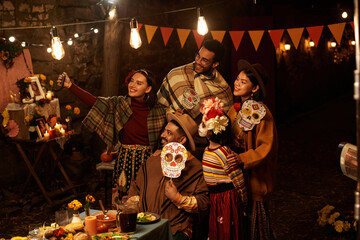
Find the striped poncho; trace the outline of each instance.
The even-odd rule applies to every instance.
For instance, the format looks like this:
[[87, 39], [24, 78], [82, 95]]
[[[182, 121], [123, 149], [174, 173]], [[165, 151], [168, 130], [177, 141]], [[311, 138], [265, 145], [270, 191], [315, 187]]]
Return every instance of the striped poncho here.
[[204, 152], [202, 163], [203, 163], [203, 172], [206, 183], [210, 186], [214, 186], [221, 183], [227, 183], [232, 182], [240, 197], [244, 206], [246, 206], [247, 200], [247, 195], [243, 172], [239, 166], [232, 166], [227, 163], [227, 155], [230, 154], [230, 148], [226, 146], [223, 146], [216, 149], [210, 149], [207, 147]]

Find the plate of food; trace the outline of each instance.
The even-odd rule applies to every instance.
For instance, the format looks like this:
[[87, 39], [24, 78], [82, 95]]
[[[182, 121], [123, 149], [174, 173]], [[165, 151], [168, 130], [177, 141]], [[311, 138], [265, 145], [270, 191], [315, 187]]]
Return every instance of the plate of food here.
[[158, 222], [160, 219], [160, 215], [155, 213], [147, 212], [141, 212], [137, 214], [137, 223], [140, 224], [148, 224]]

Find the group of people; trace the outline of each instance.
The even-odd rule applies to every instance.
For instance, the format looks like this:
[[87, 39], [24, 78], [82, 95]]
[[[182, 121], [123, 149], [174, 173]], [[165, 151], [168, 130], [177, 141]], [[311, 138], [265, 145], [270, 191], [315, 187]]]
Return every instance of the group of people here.
[[[217, 40], [207, 40], [195, 56], [194, 62], [172, 69], [164, 79], [159, 89], [151, 72], [145, 69], [141, 69], [131, 72], [125, 80], [128, 90], [128, 96], [96, 97], [85, 91], [72, 82], [66, 74], [64, 86], [91, 108], [83, 122], [86, 127], [97, 133], [110, 149], [120, 143], [114, 168], [113, 181], [118, 199], [112, 198], [115, 202], [125, 196], [139, 198], [140, 211], [154, 212], [169, 220], [174, 239], [273, 239], [267, 203], [269, 194], [273, 189], [275, 177], [277, 152], [277, 135], [275, 123], [271, 113], [264, 103], [266, 73], [260, 64], [253, 64], [241, 59], [238, 65], [239, 74], [235, 80], [233, 94], [229, 85], [216, 69], [224, 54], [223, 46]], [[163, 175], [161, 163], [161, 148], [172, 141], [182, 144], [188, 151], [185, 167], [178, 178], [168, 178]], [[59, 76], [58, 83], [62, 80]]]

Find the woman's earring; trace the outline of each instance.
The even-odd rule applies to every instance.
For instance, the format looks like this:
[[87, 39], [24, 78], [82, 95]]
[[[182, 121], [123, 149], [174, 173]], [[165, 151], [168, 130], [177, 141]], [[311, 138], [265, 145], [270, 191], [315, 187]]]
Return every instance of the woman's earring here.
[[253, 91], [251, 94], [251, 99], [253, 99], [254, 95]]

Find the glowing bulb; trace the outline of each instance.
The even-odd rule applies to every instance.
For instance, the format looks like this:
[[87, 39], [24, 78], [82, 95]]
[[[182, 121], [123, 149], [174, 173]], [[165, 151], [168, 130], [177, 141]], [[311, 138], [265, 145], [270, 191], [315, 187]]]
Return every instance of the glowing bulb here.
[[9, 39], [10, 42], [14, 42], [15, 41], [15, 37], [14, 36], [10, 36]]
[[353, 39], [351, 42], [351, 45], [355, 46], [356, 43]]
[[109, 18], [112, 19], [114, 18], [116, 13], [116, 9], [114, 7], [111, 11], [110, 9], [109, 16]]
[[291, 45], [289, 44], [285, 44], [284, 47], [285, 50], [287, 51], [291, 49]]
[[205, 20], [205, 17], [203, 16], [201, 16], [200, 12], [200, 8], [197, 9], [198, 15], [197, 31], [200, 35], [204, 35], [203, 36], [208, 33], [208, 29], [207, 24]]
[[96, 28], [93, 30], [95, 34], [99, 32], [100, 31]]
[[54, 26], [51, 30], [52, 39], [51, 42], [51, 47], [52, 51], [51, 53], [54, 59], [55, 59], [59, 60], [63, 58], [65, 54], [65, 52], [60, 39], [58, 36], [57, 31], [55, 27]]
[[344, 11], [341, 16], [342, 16], [343, 19], [346, 19], [348, 17], [348, 13], [345, 11]]
[[137, 26], [137, 22], [135, 18], [132, 18], [130, 22], [131, 33], [130, 34], [130, 46], [135, 49], [139, 48], [140, 47], [142, 43], [139, 32]]
[[51, 53], [52, 51], [51, 47], [48, 47], [47, 50], [48, 53]]
[[337, 43], [336, 45], [336, 42], [331, 42], [330, 45], [332, 47], [336, 47]]
[[22, 47], [26, 47], [26, 42], [22, 42], [21, 45]]
[[309, 44], [310, 47], [314, 47], [315, 45], [316, 44], [312, 41], [310, 41]]
[[69, 40], [67, 42], [68, 45], [72, 45], [73, 43], [72, 39], [70, 37]]
[[79, 36], [78, 32], [77, 34], [76, 32], [74, 35], [75, 38], [78, 38]]

